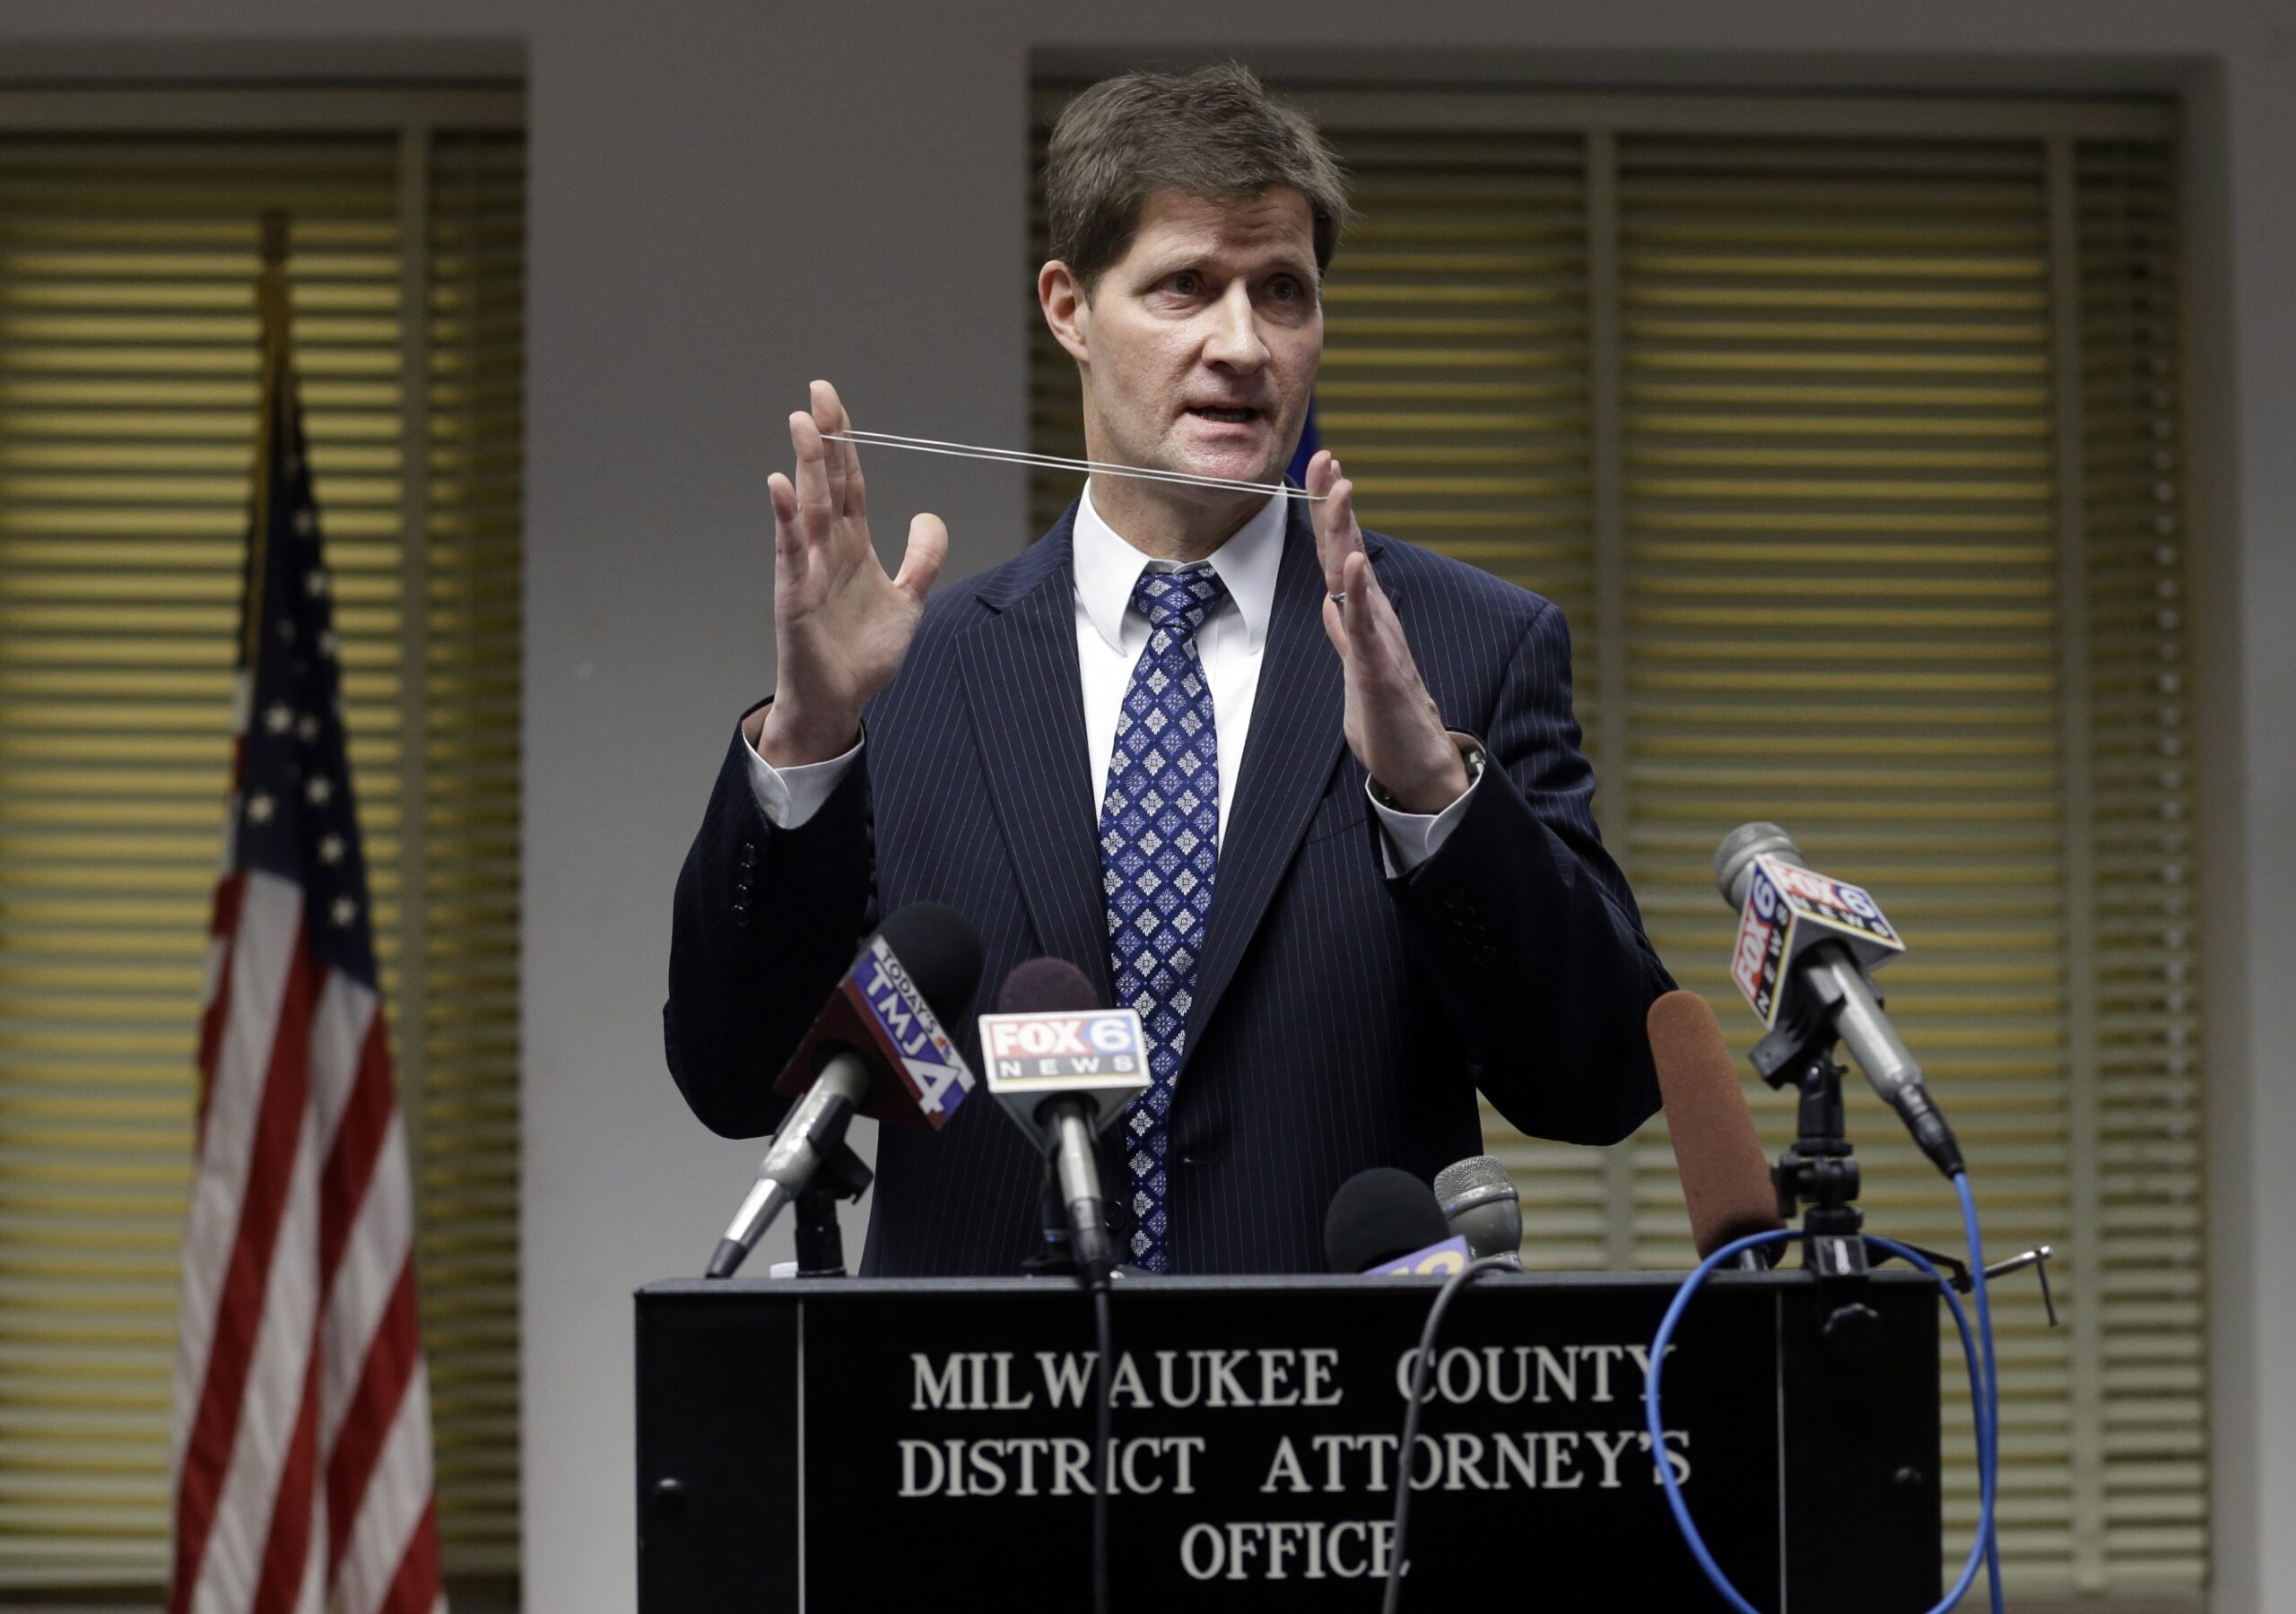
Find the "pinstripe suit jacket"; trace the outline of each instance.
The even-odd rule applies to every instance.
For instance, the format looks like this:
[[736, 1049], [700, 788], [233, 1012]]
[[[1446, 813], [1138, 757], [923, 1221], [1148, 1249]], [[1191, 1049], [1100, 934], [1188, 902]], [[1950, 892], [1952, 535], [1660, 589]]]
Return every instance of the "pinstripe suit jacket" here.
[[[1617, 1141], [1657, 1108], [1644, 1011], [1672, 984], [1646, 939], [1627, 883], [1600, 845], [1570, 697], [1568, 629], [1552, 603], [1465, 565], [1374, 534], [1365, 544], [1446, 723], [1483, 737], [1492, 765], [1442, 849], [1404, 878], [1387, 880], [1363, 772], [1342, 739], [1342, 669], [1319, 625], [1323, 585], [1303, 501], [1293, 502], [1239, 783], [1222, 851], [1170, 1125], [1171, 1248], [1177, 1271], [1320, 1271], [1322, 1219], [1335, 1189], [1366, 1167], [1396, 1165], [1423, 1178], [1482, 1147], [1476, 1088], [1520, 1131], [1586, 1144]], [[925, 898], [952, 904], [979, 928], [987, 959], [974, 1012], [987, 1009], [1010, 969], [1039, 954], [1067, 959], [1109, 995], [1109, 969], [1073, 612], [1072, 510], [1017, 559], [934, 595], [899, 675], [869, 707], [863, 754], [818, 814], [794, 831], [772, 827], [756, 807], [737, 732], [676, 887], [665, 1039], [669, 1067], [699, 1118], [730, 1137], [766, 1133], [785, 1110], [770, 1084], [878, 915]], [[863, 1271], [879, 1275], [1007, 1274], [1036, 1246], [1041, 1163], [1023, 1134], [982, 1094], [938, 1133], [887, 1127], [878, 1136], [878, 1184]], [[1125, 1181], [1114, 1141], [1103, 1150], [1104, 1181]], [[956, 1031], [978, 1069], [977, 1028], [969, 1014]]]

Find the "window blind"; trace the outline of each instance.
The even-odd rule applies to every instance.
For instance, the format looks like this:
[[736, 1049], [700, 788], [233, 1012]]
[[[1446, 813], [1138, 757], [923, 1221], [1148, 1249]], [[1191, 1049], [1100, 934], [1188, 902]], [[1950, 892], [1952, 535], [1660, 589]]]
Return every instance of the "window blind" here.
[[[1582, 723], [1599, 735], [1601, 630], [1593, 537], [1596, 526], [1587, 169], [1580, 138], [1531, 130], [1499, 139], [1469, 132], [1387, 130], [1375, 126], [1334, 127], [1363, 218], [1344, 243], [1326, 303], [1326, 357], [1318, 386], [1318, 430], [1358, 484], [1371, 525], [1474, 562], [1555, 600], [1571, 625], [1574, 676]], [[1549, 1267], [1600, 1269], [1615, 1263], [1605, 1242], [1605, 1160], [1600, 1152], [1523, 1138], [1486, 1110], [1486, 1140], [1518, 1184], [1528, 1245]]]
[[74, 127], [13, 128], [0, 100], [0, 1588], [159, 1585], [169, 1536], [168, 1442], [179, 1237], [192, 1152], [195, 1030], [227, 784], [231, 671], [257, 396], [257, 229], [265, 208], [290, 213], [295, 343], [336, 603], [355, 790], [367, 843], [387, 999], [417, 1175], [420, 1275], [434, 1413], [439, 1511], [449, 1575], [500, 1576], [517, 1567], [517, 1132], [518, 526], [523, 161], [515, 102], [491, 97], [468, 127], [363, 114], [309, 128], [242, 93], [180, 127], [111, 129], [97, 106]]
[[2077, 251], [2058, 265], [2067, 293], [2077, 297], [2078, 343], [2063, 362], [2078, 368], [2079, 485], [2086, 563], [2075, 579], [2086, 602], [2086, 654], [2073, 669], [2086, 683], [2092, 762], [2087, 785], [2092, 888], [2087, 1046], [2095, 1076], [2086, 1121], [2096, 1137], [2092, 1183], [2084, 1190], [2100, 1229], [2101, 1260], [2092, 1279], [2098, 1323], [2083, 1371], [2098, 1467], [2085, 1505], [2102, 1527], [2078, 1544], [2081, 1584], [2184, 1588], [2200, 1584], [2207, 1545], [2202, 1118], [2193, 824], [2196, 815], [2188, 728], [2180, 396], [2179, 247], [2173, 152], [2161, 143], [2092, 142], [2057, 153], [2062, 235], [2077, 231]]
[[[2048, 1242], [2063, 1329], [2049, 1330], [2030, 1276], [1995, 1290], [2004, 1400], [2001, 1523], [2007, 1587], [2022, 1596], [2197, 1590], [2206, 1553], [2199, 1086], [2190, 760], [2185, 751], [2173, 156], [2169, 119], [2154, 106], [1440, 94], [1300, 89], [1352, 173], [1361, 213], [1328, 282], [1320, 428], [1357, 480], [1366, 522], [1488, 568], [1558, 601], [1573, 625], [1576, 705], [1601, 782], [1596, 808], [1669, 968], [1713, 1000], [1741, 1057], [1757, 1030], [1726, 976], [1732, 919], [1709, 872], [1719, 838], [1751, 818], [1784, 822], [1816, 865], [1872, 888], [1912, 948], [1880, 981], [1965, 1144], [1994, 1254]], [[1522, 1140], [1488, 1115], [1485, 1135], [1524, 1194], [1526, 1263], [1542, 1268], [1687, 1268], [1692, 1254], [1663, 1116], [1610, 1151]], [[1959, 1247], [1952, 1194], [1854, 1075], [1848, 1102], [1871, 1226], [1933, 1248]], [[1944, 1332], [1948, 1550], [1957, 1563], [1978, 1509], [1959, 1341]], [[1030, 308], [1036, 447], [1083, 452], [1074, 371]], [[1747, 1082], [1769, 1150], [1791, 1141], [1793, 1102]], [[1041, 477], [1033, 514], [1048, 525], [1074, 486]], [[1036, 103], [1040, 143], [1071, 88], [1047, 87]]]
[[[1631, 816], [1623, 829], [1656, 942], [1683, 981], [1712, 995], [1734, 1035], [1752, 1029], [1724, 976], [1731, 922], [1709, 872], [1717, 830], [1758, 817], [1787, 824], [1815, 864], [1873, 888], [1912, 948], [1879, 982], [1965, 1142], [1988, 1237], [2005, 1251], [2047, 1241], [2067, 1254], [2057, 1274], [2068, 1313], [2082, 1306], [2088, 1240], [2071, 1237], [2061, 762], [2052, 458], [2050, 264], [2045, 153], [2036, 143], [1833, 142], [1655, 138], [1621, 141], [1621, 273]], [[2004, 1400], [2001, 1532], [2013, 1587], [2067, 1564], [2073, 1496], [2069, 1333], [2048, 1330], [2031, 1280], [2002, 1285], [1994, 1306]], [[1959, 1247], [1951, 1197], [1889, 1114], [1853, 1076], [1849, 1108], [1870, 1223], [1931, 1249]], [[1639, 1257], [1664, 1265], [1683, 1261], [1663, 1124], [1635, 1143]], [[1977, 1503], [1965, 1381], [1944, 1372], [1948, 1538], [1973, 1524]], [[1760, 1093], [1766, 1141], [1791, 1137], [1792, 1096]]]

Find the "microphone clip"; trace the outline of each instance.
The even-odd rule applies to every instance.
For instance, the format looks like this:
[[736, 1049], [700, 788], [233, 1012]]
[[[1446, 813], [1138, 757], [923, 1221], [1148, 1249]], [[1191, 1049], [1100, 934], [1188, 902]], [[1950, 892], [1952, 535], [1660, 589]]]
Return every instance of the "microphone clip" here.
[[840, 1200], [857, 1200], [873, 1181], [873, 1173], [842, 1137], [825, 1152], [808, 1186], [794, 1199], [796, 1223], [794, 1232], [797, 1274], [802, 1279], [847, 1276], [837, 1205]]
[[[1829, 974], [1816, 973], [1809, 978], [1806, 988], [1787, 997], [1787, 1011], [1749, 1052], [1749, 1059], [1757, 1074], [1774, 1090], [1800, 1083], [1809, 1063], [1814, 1060], [1831, 1062], [1831, 1053], [1839, 1039], [1833, 1027], [1835, 1012], [1842, 1007], [1841, 987]], [[1873, 984], [1870, 972], [1853, 958], [1852, 964], [1871, 991]], [[1874, 998], [1877, 1006], [1884, 1002], [1877, 993]]]
[[1780, 1154], [1770, 1170], [1780, 1219], [1790, 1222], [1800, 1215], [1805, 1267], [1818, 1281], [1822, 1341], [1828, 1355], [1847, 1363], [1868, 1359], [1881, 1343], [1880, 1315], [1861, 1297], [1872, 1270], [1857, 1201], [1861, 1186], [1861, 1171], [1845, 1129], [1841, 1080], [1846, 1070], [1833, 1060], [1831, 1037], [1803, 1046], [1794, 1064], [1778, 1063], [1761, 1072], [1774, 1088], [1792, 1082], [1800, 1094], [1796, 1141]]

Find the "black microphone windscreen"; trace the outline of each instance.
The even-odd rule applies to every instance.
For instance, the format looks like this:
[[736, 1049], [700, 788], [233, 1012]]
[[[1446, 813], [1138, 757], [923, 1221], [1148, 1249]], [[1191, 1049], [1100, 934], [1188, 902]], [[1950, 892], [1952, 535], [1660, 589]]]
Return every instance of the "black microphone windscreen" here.
[[1335, 1273], [1359, 1273], [1449, 1238], [1449, 1226], [1431, 1188], [1410, 1173], [1395, 1167], [1372, 1167], [1349, 1178], [1335, 1193], [1326, 1219], [1325, 1243], [1327, 1265]]
[[960, 912], [944, 904], [921, 901], [903, 907], [884, 920], [878, 932], [943, 1026], [953, 1027], [970, 1009], [984, 967], [982, 946], [977, 932]]
[[1007, 976], [996, 1001], [997, 1013], [1049, 1013], [1090, 1011], [1101, 1007], [1094, 987], [1080, 968], [1065, 959], [1041, 957], [1023, 961]]

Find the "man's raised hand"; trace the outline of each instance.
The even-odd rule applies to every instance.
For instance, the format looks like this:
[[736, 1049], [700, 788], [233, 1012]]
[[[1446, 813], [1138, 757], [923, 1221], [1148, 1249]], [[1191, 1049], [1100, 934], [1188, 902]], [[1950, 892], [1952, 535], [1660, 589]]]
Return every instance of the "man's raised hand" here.
[[1463, 794], [1470, 783], [1466, 767], [1416, 668], [1397, 615], [1370, 568], [1352, 508], [1352, 486], [1330, 452], [1319, 451], [1310, 461], [1306, 476], [1318, 550], [1328, 594], [1344, 594], [1344, 603], [1327, 599], [1323, 607], [1324, 629], [1344, 664], [1344, 730], [1350, 749], [1373, 778], [1404, 811], [1435, 814]]
[[823, 433], [847, 431], [851, 423], [832, 386], [815, 380], [810, 389], [810, 408], [789, 417], [796, 480], [775, 472], [768, 480], [775, 528], [773, 612], [777, 650], [777, 693], [753, 741], [768, 763], [786, 767], [828, 760], [849, 750], [858, 738], [862, 711], [899, 670], [947, 551], [948, 533], [938, 516], [923, 513], [913, 518], [899, 575], [888, 576], [870, 543], [863, 476], [853, 444], [826, 440]]

